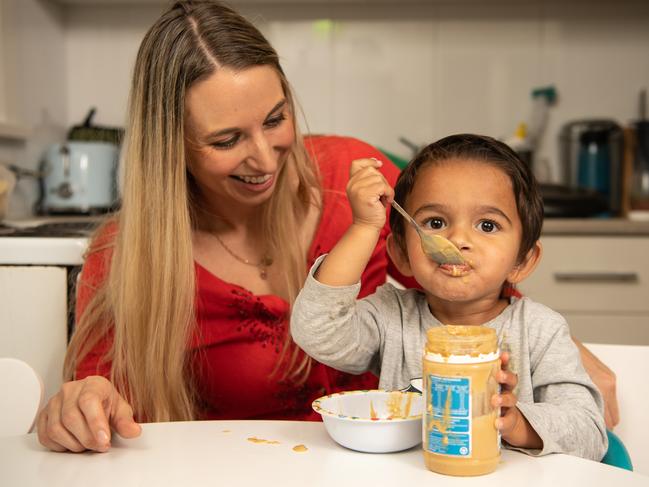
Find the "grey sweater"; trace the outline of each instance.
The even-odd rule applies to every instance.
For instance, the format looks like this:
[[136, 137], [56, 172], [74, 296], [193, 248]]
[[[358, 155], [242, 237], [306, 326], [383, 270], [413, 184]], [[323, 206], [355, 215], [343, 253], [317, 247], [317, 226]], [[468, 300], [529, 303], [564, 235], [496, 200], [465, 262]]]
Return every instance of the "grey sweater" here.
[[[290, 322], [293, 339], [308, 354], [317, 360], [342, 371], [357, 374], [370, 370], [380, 377], [379, 387], [388, 390], [407, 388], [412, 378], [422, 377], [422, 358], [428, 328], [442, 325], [432, 314], [423, 293], [415, 289], [402, 290], [388, 284], [379, 287], [373, 295], [357, 301], [360, 284], [341, 287], [326, 286], [314, 279], [313, 274], [323, 257], [316, 261], [294, 305]], [[498, 336], [501, 350], [511, 352], [510, 370], [518, 374], [517, 406], [543, 441], [543, 450], [521, 450], [533, 456], [559, 452], [599, 461], [607, 450], [607, 440], [601, 395], [583, 368], [577, 347], [571, 339], [567, 323], [562, 316], [543, 305], [526, 298], [513, 300], [499, 316], [484, 325], [494, 329]]]

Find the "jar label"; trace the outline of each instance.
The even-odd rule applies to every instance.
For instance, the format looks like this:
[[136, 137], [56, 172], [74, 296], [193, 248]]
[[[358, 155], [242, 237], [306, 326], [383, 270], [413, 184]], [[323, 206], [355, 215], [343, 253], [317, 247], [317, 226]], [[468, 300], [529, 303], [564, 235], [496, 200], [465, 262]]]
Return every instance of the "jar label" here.
[[471, 457], [471, 434], [472, 430], [471, 399], [471, 377], [444, 377], [433, 375], [428, 375], [427, 405], [425, 419], [425, 447], [428, 452], [457, 457]]

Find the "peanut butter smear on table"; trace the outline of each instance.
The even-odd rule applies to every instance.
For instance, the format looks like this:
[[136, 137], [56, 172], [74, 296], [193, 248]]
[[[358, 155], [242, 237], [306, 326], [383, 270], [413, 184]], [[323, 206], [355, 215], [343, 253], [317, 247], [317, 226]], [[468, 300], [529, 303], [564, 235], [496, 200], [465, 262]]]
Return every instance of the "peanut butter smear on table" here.
[[259, 439], [261, 438], [254, 437], [250, 437], [246, 439], [250, 442], [260, 444], [280, 444], [280, 442], [275, 440]]

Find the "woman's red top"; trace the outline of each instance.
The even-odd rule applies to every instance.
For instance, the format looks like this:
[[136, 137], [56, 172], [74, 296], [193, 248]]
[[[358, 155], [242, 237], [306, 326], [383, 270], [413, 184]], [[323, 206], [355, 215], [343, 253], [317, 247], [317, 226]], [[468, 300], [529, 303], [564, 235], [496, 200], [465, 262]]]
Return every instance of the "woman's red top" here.
[[[280, 355], [280, 349], [288, 329], [289, 306], [285, 300], [275, 295], [256, 295], [242, 287], [224, 281], [195, 263], [197, 282], [197, 339], [189, 346], [195, 374], [201, 419], [271, 419], [316, 420], [321, 417], [311, 409], [311, 402], [320, 396], [343, 390], [376, 388], [378, 379], [369, 373], [357, 376], [337, 371], [315, 361], [307, 381], [299, 386], [272, 374]], [[381, 171], [393, 187], [400, 171], [375, 148], [356, 139], [331, 136], [313, 136], [305, 139], [305, 145], [319, 167], [323, 189], [322, 215], [307, 257], [309, 268], [318, 256], [330, 250], [353, 221], [345, 191], [351, 163], [354, 159], [376, 157], [384, 162]], [[83, 267], [76, 308], [77, 317], [83, 311], [98, 284], [105, 278], [109, 263], [111, 249], [90, 253]], [[360, 297], [368, 295], [385, 282], [389, 261], [386, 251], [385, 239], [390, 232], [387, 220], [378, 243], [363, 275]], [[96, 374], [108, 376], [110, 366], [99, 359], [109, 349], [111, 337], [106, 337], [78, 364], [77, 379]], [[109, 230], [96, 241], [102, 243], [113, 238]], [[399, 276], [391, 266], [390, 275]]]

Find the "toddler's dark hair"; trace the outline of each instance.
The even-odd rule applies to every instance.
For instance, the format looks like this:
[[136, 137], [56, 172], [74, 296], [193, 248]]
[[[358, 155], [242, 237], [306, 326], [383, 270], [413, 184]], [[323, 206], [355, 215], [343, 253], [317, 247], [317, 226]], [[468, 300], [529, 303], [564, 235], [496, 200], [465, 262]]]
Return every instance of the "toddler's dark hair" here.
[[[521, 262], [540, 237], [544, 213], [542, 200], [537, 182], [530, 167], [507, 145], [490, 137], [472, 134], [458, 134], [443, 138], [421, 149], [401, 173], [395, 186], [395, 201], [404, 207], [406, 200], [413, 188], [418, 174], [425, 167], [454, 159], [467, 159], [475, 161], [482, 161], [504, 171], [511, 180], [519, 216], [522, 223], [522, 240], [519, 248], [518, 261]], [[405, 254], [405, 219], [395, 211], [390, 211], [390, 224], [393, 236]]]

